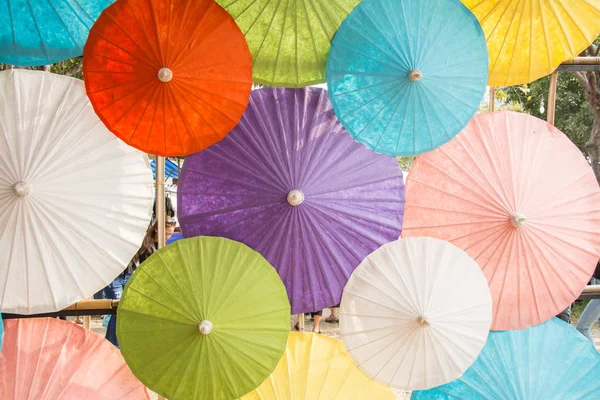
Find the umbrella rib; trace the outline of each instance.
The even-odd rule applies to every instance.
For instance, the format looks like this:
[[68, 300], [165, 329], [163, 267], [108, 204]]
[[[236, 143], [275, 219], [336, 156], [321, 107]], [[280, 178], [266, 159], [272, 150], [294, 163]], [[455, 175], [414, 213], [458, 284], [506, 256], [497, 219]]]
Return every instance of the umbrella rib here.
[[[487, 194], [492, 199], [496, 199], [497, 203], [497, 207], [503, 211], [508, 215], [510, 209], [510, 205], [502, 202], [502, 199], [499, 192], [490, 184], [489, 187], [493, 193], [492, 193], [484, 186], [482, 182], [475, 179], [473, 174], [468, 173], [467, 169], [459, 163], [451, 156], [449, 152], [444, 151], [444, 148], [439, 149], [466, 175], [473, 180], [479, 188]], [[461, 140], [457, 140], [456, 143], [459, 143], [465, 152], [473, 162], [474, 164], [478, 164], [472, 154], [465, 145]], [[474, 147], [471, 141], [469, 140], [468, 135], [463, 135], [464, 139], [469, 143], [472, 148]], [[483, 169], [478, 170], [483, 173]], [[493, 163], [491, 166], [493, 167]]]
[[[162, 266], [162, 271], [166, 270], [171, 278], [172, 282], [177, 286], [178, 291], [174, 294], [164, 286], [161, 287], [170, 298], [176, 301], [182, 310], [187, 310], [195, 319], [189, 318], [193, 323], [196, 319], [199, 323], [201, 317], [196, 314], [200, 309], [198, 302], [195, 302], [198, 308], [194, 308], [194, 304], [190, 303], [185, 295], [187, 291], [181, 286], [169, 267], [169, 265], [162, 256], [160, 252], [156, 252], [156, 257], [160, 259]], [[194, 286], [189, 275], [188, 265], [184, 263], [184, 269], [190, 285], [190, 289], [193, 293], [193, 288]], [[147, 276], [151, 278], [158, 286], [161, 286], [159, 280], [155, 279], [148, 271], [144, 270]]]
[[[375, 62], [381, 65], [383, 65], [397, 72], [401, 77], [405, 71], [403, 71], [395, 65], [387, 63], [382, 60], [374, 58], [366, 54], [356, 50], [356, 48], [353, 49], [341, 44], [337, 41], [333, 41], [333, 47], [340, 49], [352, 54], [353, 52], [355, 58], [360, 58], [364, 57], [365, 58]], [[346, 71], [346, 75], [347, 74], [353, 71]]]
[[[263, 25], [260, 26], [262, 32], [266, 32], [265, 33], [260, 44], [254, 53], [252, 54], [253, 66], [254, 67], [255, 62], [259, 59], [260, 53], [263, 48], [265, 42], [269, 32], [270, 32], [273, 27], [273, 23], [275, 19], [275, 17], [278, 13], [282, 0], [277, 0], [277, 4], [268, 25], [265, 30]], [[255, 25], [261, 18], [265, 9], [266, 9], [270, 2], [265, 2], [265, 6], [263, 8], [252, 23], [244, 33], [245, 36], [248, 37], [248, 33], [252, 30]], [[269, 64], [267, 61], [265, 64]]]
[[[431, 52], [438, 47], [438, 42], [446, 35], [439, 34], [434, 37], [432, 42], [427, 44], [423, 52], [419, 61], [423, 61], [429, 58]], [[444, 21], [442, 26], [435, 27], [436, 32], [443, 32], [452, 20], [454, 15], [457, 11], [461, 9], [462, 5], [458, 4], [453, 7], [451, 12], [447, 15], [444, 16]], [[466, 28], [464, 25], [462, 28]], [[435, 54], [433, 57], [436, 58]], [[438, 87], [442, 88], [443, 86]], [[436, 10], [438, 9], [436, 6]]]
[[[237, 121], [233, 118], [226, 114], [219, 108], [211, 104], [211, 102], [207, 101], [197, 94], [191, 91], [187, 91], [187, 95], [188, 94], [219, 113], [230, 121], [237, 124], [240, 121]], [[202, 116], [203, 120], [208, 124], [208, 122], [196, 108], [196, 103], [188, 101], [186, 97], [183, 93], [179, 88], [183, 89], [183, 85], [180, 85], [176, 80], [171, 82], [174, 90], [177, 90], [181, 97], [185, 99], [185, 100], [196, 113], [198, 115]], [[195, 88], [200, 92], [205, 93], [212, 96], [219, 97], [226, 100], [231, 103], [244, 107], [247, 105], [241, 102], [226, 97], [216, 93], [211, 92], [205, 89]], [[211, 126], [212, 130], [215, 131], [214, 127]]]
[[[26, 0], [27, 5], [29, 9], [33, 22], [34, 20], [35, 31], [40, 40], [41, 47], [45, 56], [46, 60], [54, 60], [54, 57], [50, 57], [48, 51], [47, 44], [42, 35], [39, 27], [38, 22], [35, 16], [31, 2], [33, 0]], [[15, 46], [13, 50], [18, 54], [17, 48], [16, 41]], [[13, 37], [15, 37], [15, 30], [13, 25]]]
[[[313, 231], [311, 237], [320, 237], [320, 243], [326, 243], [331, 240], [336, 242], [347, 250], [356, 260], [356, 256], [345, 242], [333, 235], [327, 236], [324, 233], [325, 227], [321, 226], [321, 230], [313, 217], [313, 216], [308, 213], [303, 213], [302, 216], [304, 216], [306, 221], [305, 227]], [[336, 278], [339, 278], [340, 273], [342, 276], [342, 282], [346, 282], [351, 274], [351, 271], [346, 271], [344, 264], [339, 258], [337, 254], [333, 252], [333, 248], [329, 248], [327, 252], [333, 259], [338, 268], [334, 269], [332, 265], [330, 266], [332, 272], [337, 270]], [[323, 268], [323, 267], [329, 263], [317, 263], [321, 266], [315, 269], [321, 277], [321, 282], [323, 282], [328, 293], [332, 299], [337, 300], [331, 304], [337, 304], [340, 296], [331, 286]], [[311, 251], [312, 255], [315, 256], [320, 252]], [[338, 284], [341, 281], [336, 279]]]
[[[121, 25], [120, 21], [119, 21], [112, 15], [108, 12], [102, 14], [113, 22], [109, 25], [114, 28], [115, 27], [121, 31], [137, 48], [138, 52], [134, 53], [131, 51], [125, 49], [117, 44], [107, 35], [101, 36], [100, 35], [101, 39], [111, 44], [120, 49], [128, 54], [133, 58], [135, 58], [143, 62], [147, 65], [153, 70], [158, 70], [157, 64], [161, 64], [156, 59], [146, 58], [147, 51], [135, 40], [132, 37]], [[155, 54], [150, 54], [153, 56]]]
[[397, 93], [394, 93], [392, 97], [382, 108], [370, 121], [358, 134], [353, 134], [354, 138], [359, 137], [361, 133], [365, 130], [368, 125], [373, 122], [373, 121], [393, 99], [401, 93], [400, 86], [406, 86], [406, 81], [402, 81], [392, 86], [376, 97], [368, 101], [349, 111], [346, 111], [343, 115], [339, 116], [340, 120], [346, 120], [346, 117], [360, 110], [370, 103], [374, 102], [384, 95], [393, 90], [398, 89]]
[[[489, 210], [498, 214], [503, 214], [508, 216], [507, 210], [503, 208], [501, 204], [495, 204], [490, 200], [494, 198], [476, 179], [456, 162], [453, 158], [449, 157], [450, 161], [458, 167], [458, 170], [462, 170], [474, 183], [480, 190], [488, 195], [490, 199], [485, 199], [480, 193], [472, 189], [470, 185], [465, 184], [456, 178], [449, 174], [449, 172], [445, 169], [440, 168], [435, 162], [429, 161], [428, 157], [426, 156], [421, 158], [421, 160], [437, 170], [443, 175], [460, 185], [461, 187], [466, 189], [484, 200], [489, 200], [479, 205], [481, 208], [484, 204], [489, 207]], [[425, 184], [415, 178], [411, 178], [416, 182], [425, 185]], [[452, 193], [449, 194], [454, 197], [459, 196]]]
[[[183, 318], [184, 320], [189, 321], [190, 324], [195, 325], [196, 321], [192, 319], [189, 315], [182, 313], [162, 303], [157, 300], [152, 296], [145, 293], [141, 291], [136, 287], [132, 285], [127, 288], [131, 291], [135, 292], [141, 296], [162, 307]], [[140, 269], [140, 271], [144, 271], [148, 276], [152, 278], [152, 276], [143, 269]], [[165, 318], [165, 316], [160, 316], [161, 319], [166, 320], [172, 320], [169, 318]], [[153, 278], [157, 284], [160, 283]], [[176, 299], [171, 295], [169, 296], [173, 299]], [[135, 312], [131, 310], [127, 310], [130, 312]], [[138, 313], [142, 315], [146, 315], [147, 314]], [[166, 291], [165, 289], [165, 293], [170, 294]]]
[[[319, 62], [321, 57], [318, 52], [316, 43], [314, 39], [316, 35], [314, 30], [313, 30], [311, 22], [308, 16], [308, 7], [307, 3], [310, 3], [311, 7], [314, 11], [314, 15], [316, 15], [324, 37], [327, 38], [327, 46], [326, 51], [329, 52], [331, 43], [333, 36], [328, 33], [327, 28], [328, 25], [324, 22], [322, 17], [326, 18], [329, 17], [329, 7], [321, 8], [317, 9], [318, 2], [314, 2], [311, 0], [303, 1], [303, 2], [307, 17], [307, 23], [306, 25], [310, 33], [311, 40], [312, 44], [311, 48], [312, 48], [315, 56], [315, 60]], [[324, 80], [323, 72], [323, 67], [319, 68], [320, 80]], [[297, 82], [301, 84], [299, 77], [299, 70], [297, 73]], [[332, 7], [335, 6], [336, 2], [331, 2], [334, 3], [328, 6]], [[298, 38], [296, 35], [296, 49], [298, 42]], [[331, 17], [329, 22], [332, 22]]]
[[[360, 7], [356, 9], [360, 12], [368, 19], [372, 26], [374, 28], [390, 47], [393, 53], [394, 54], [390, 54], [385, 50], [378, 46], [358, 29], [354, 25], [350, 23], [346, 24], [346, 29], [349, 29], [353, 31], [373, 48], [374, 48], [380, 51], [382, 55], [392, 56], [390, 61], [401, 65], [403, 61], [407, 69], [411, 67], [409, 60], [402, 57], [403, 52], [396, 48], [386, 35], [378, 26], [378, 25], [365, 10], [365, 7]], [[397, 71], [401, 72], [401, 68], [397, 68]]]
[[[139, 30], [142, 34], [148, 45], [148, 48], [145, 54], [149, 55], [155, 64], [155, 67], [162, 67], [161, 57], [154, 47], [154, 44], [157, 44], [160, 50], [160, 43], [155, 41], [151, 40], [148, 34], [144, 28], [133, 7], [130, 1], [125, 4], [129, 8]], [[152, 1], [148, 1], [149, 13], [154, 17], [154, 13], [152, 8]], [[157, 21], [153, 21], [155, 26]], [[140, 44], [137, 45], [141, 48]]]
[[281, 33], [279, 36], [279, 43], [277, 49], [273, 70], [272, 81], [273, 79], [274, 82], [277, 71], [281, 52], [281, 47], [283, 40], [285, 30], [289, 7], [289, 0], [283, 0], [287, 2], [284, 8], [284, 13], [283, 13]]
[[[562, 253], [556, 250], [554, 246], [547, 246], [548, 242], [543, 240], [542, 234], [549, 235], [551, 239], [555, 239], [564, 243], [571, 247], [575, 247], [579, 249], [583, 249], [582, 247], [578, 247], [546, 233], [545, 231], [531, 227], [531, 235], [535, 236], [538, 241], [530, 241], [532, 248], [534, 243], [543, 243], [547, 249], [548, 253], [554, 253], [556, 258], [560, 259], [563, 263], [572, 265], [579, 271], [579, 275], [587, 277], [589, 276], [589, 271], [585, 269], [577, 263], [575, 263], [566, 258]], [[550, 266], [552, 270], [560, 280], [564, 279], [564, 272], [559, 271], [554, 267], [554, 263], [549, 260], [544, 256], [545, 252], [536, 244], [535, 246], [544, 259], [546, 265]], [[570, 296], [576, 296], [580, 293], [571, 292]], [[594, 252], [588, 252], [588, 254], [594, 256]], [[551, 293], [550, 287], [548, 287], [548, 292]], [[530, 239], [527, 235], [523, 235], [528, 239]], [[539, 230], [539, 234], [535, 233]]]
[[[447, 209], [436, 206], [427, 206], [414, 203], [409, 203], [411, 207], [416, 207], [424, 209], [434, 210], [438, 210], [446, 212], [458, 212], [466, 214], [475, 215], [482, 217], [489, 217], [491, 216], [508, 220], [507, 216], [502, 214], [496, 210], [482, 206], [482, 204], [474, 201], [470, 200], [463, 196], [462, 197], [456, 194], [447, 192], [440, 188], [426, 183], [415, 178], [412, 181], [434, 191], [438, 192], [442, 194], [465, 202], [489, 212], [489, 214], [474, 213], [472, 209], [466, 210], [462, 208], [459, 210], [456, 209], [454, 210]], [[479, 193], [473, 191], [472, 193], [477, 194]], [[499, 222], [494, 220], [493, 222]]]
[[[536, 231], [536, 230], [542, 233], [543, 233], [551, 238], [563, 243], [571, 247], [578, 247], [560, 237], [556, 235], [546, 231], [541, 230], [540, 228], [536, 228], [535, 224], [532, 224], [528, 226], [532, 229], [530, 230]], [[580, 247], [578, 248], [589, 255], [596, 257], [598, 256], [597, 252], [588, 249], [586, 248]], [[539, 235], [535, 235], [538, 236], [539, 238]]]

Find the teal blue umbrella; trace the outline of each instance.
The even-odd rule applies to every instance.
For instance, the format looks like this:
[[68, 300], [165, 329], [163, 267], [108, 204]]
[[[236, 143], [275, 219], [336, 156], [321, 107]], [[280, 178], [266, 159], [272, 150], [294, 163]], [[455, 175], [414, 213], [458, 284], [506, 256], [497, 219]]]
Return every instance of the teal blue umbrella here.
[[82, 55], [89, 30], [99, 15], [109, 5], [115, 0], [0, 0], [0, 62], [20, 66], [33, 66], [46, 65]]
[[339, 120], [355, 139], [376, 152], [394, 156], [413, 155], [429, 151], [447, 142], [462, 130], [477, 111], [484, 94], [488, 77], [488, 56], [484, 33], [474, 15], [458, 0], [363, 0], [342, 24], [332, 43], [327, 66], [327, 82], [332, 103]]
[[508, 400], [559, 399], [596, 400], [600, 398], [600, 354], [588, 340], [577, 332], [575, 328], [556, 317], [542, 324], [519, 331], [492, 331], [485, 346], [477, 359], [461, 378], [450, 383], [430, 390], [413, 392], [411, 400]]

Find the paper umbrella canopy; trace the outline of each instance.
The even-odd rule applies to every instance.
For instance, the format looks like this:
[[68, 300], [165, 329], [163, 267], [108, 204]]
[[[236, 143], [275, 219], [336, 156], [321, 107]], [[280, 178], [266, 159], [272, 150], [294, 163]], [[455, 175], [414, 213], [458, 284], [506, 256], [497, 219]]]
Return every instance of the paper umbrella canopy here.
[[301, 87], [325, 81], [325, 68], [331, 41], [343, 20], [361, 0], [298, 0], [282, 2], [278, 0], [217, 0], [235, 19], [245, 36], [253, 58], [253, 78], [256, 83], [272, 86]]
[[547, 322], [524, 330], [491, 332], [484, 348], [478, 358], [462, 377], [451, 383], [426, 391], [413, 392], [411, 400], [452, 400], [563, 399], [596, 400], [600, 391], [600, 354], [588, 340], [577, 332], [575, 328], [557, 318], [553, 318]]
[[244, 245], [224, 238], [198, 237], [180, 240], [156, 252], [139, 267], [124, 290], [118, 309], [117, 334], [122, 354], [136, 376], [153, 391], [171, 400], [184, 399], [234, 399], [254, 389], [274, 370], [284, 351], [290, 327], [290, 309], [283, 284], [272, 266], [256, 252]]
[[399, 0], [363, 0], [342, 24], [332, 43], [327, 66], [327, 84], [334, 109], [341, 122], [354, 138], [376, 152], [394, 156], [415, 155], [434, 149], [454, 137], [469, 121], [477, 110], [485, 91], [488, 78], [488, 58], [484, 35], [479, 24], [471, 12], [457, 0], [433, 1]]
[[118, 350], [102, 337], [73, 323], [49, 318], [15, 319], [5, 321], [5, 342], [0, 357], [0, 398], [5, 399], [34, 400], [46, 399], [135, 400], [148, 399], [145, 387], [133, 375]]
[[396, 400], [396, 397], [391, 389], [375, 382], [366, 377], [354, 364], [348, 355], [341, 342], [332, 338], [312, 333], [291, 332], [288, 339], [287, 348], [275, 371], [255, 390], [240, 398], [240, 400], [359, 400], [363, 399]]
[[381, 245], [398, 238], [400, 233], [404, 199], [401, 172], [395, 159], [373, 153], [352, 139], [335, 118], [325, 90], [314, 88], [299, 89], [262, 89], [253, 91], [249, 106], [238, 126], [221, 142], [202, 152], [188, 157], [184, 165], [178, 191], [179, 220], [185, 237], [200, 235], [221, 236], [241, 241], [259, 252], [276, 268], [286, 286], [294, 314], [318, 310], [339, 304], [343, 287], [351, 273], [364, 257]]
[[0, 309], [4, 312], [29, 314], [57, 311], [92, 295], [112, 281], [124, 269], [138, 249], [150, 221], [153, 197], [152, 178], [147, 156], [121, 142], [105, 128], [92, 110], [80, 80], [37, 71], [12, 70], [0, 72], [0, 196], [0, 275], [3, 279], [0, 288]]
[[508, 112], [477, 114], [463, 132], [447, 144], [427, 154], [417, 157], [407, 180], [407, 203], [403, 236], [428, 236], [447, 240], [469, 253], [478, 263], [487, 277], [494, 302], [492, 330], [520, 329], [539, 324], [560, 313], [578, 297], [595, 269], [600, 249], [600, 188], [590, 166], [577, 147], [562, 133], [546, 122], [524, 114]]
[[83, 70], [87, 93], [96, 111], [106, 126], [116, 135], [130, 145], [150, 154], [165, 156], [184, 156], [202, 150], [223, 138], [238, 122], [247, 105], [252, 83], [251, 56], [243, 35], [230, 15], [213, 0], [172, 0], [166, 3], [162, 0], [119, 0], [105, 10], [91, 29], [84, 53]]
[[0, 62], [12, 65], [25, 66], [34, 66], [47, 65], [82, 55], [84, 47], [90, 28], [105, 7], [110, 5], [114, 0], [33, 0], [21, 1], [7, 0], [2, 2], [2, 12], [0, 12]]
[[563, 62], [574, 58], [587, 48], [600, 35], [600, 2], [596, 0], [555, 0], [549, 1], [527, 0], [516, 1], [508, 0], [461, 0], [479, 20], [486, 36], [489, 55], [489, 84], [495, 86], [509, 86], [528, 83], [551, 73]]
[[450, 382], [462, 375], [476, 358], [485, 344], [492, 318], [492, 301], [484, 274], [474, 260], [463, 251], [445, 241], [431, 238], [407, 238], [386, 244], [365, 258], [352, 275], [344, 290], [340, 312], [340, 335], [350, 355], [358, 367], [369, 377], [392, 388], [404, 390], [426, 389]]

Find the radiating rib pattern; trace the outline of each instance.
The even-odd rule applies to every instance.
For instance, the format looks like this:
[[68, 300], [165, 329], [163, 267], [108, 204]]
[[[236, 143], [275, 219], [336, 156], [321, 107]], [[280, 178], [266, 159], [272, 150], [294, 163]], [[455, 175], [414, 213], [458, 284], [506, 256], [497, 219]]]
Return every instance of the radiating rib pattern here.
[[508, 86], [528, 83], [551, 73], [563, 62], [574, 58], [587, 48], [600, 34], [600, 0], [461, 0], [472, 11], [479, 20], [486, 36], [490, 62], [489, 84], [496, 86]]
[[[222, 238], [199, 237], [178, 241], [155, 253], [136, 270], [124, 292], [118, 310], [117, 333], [122, 352], [135, 375], [153, 391], [173, 400], [209, 398], [214, 400], [236, 398], [255, 388], [272, 372], [284, 351], [289, 330], [290, 310], [284, 287], [276, 272], [263, 257], [243, 244]], [[199, 332], [199, 323], [205, 320], [212, 322], [212, 332], [205, 336]]]
[[[226, 237], [243, 242], [261, 253], [278, 271], [286, 286], [294, 314], [318, 310], [338, 304], [347, 279], [363, 258], [382, 244], [399, 238], [404, 203], [402, 175], [395, 159], [375, 154], [352, 140], [335, 117], [324, 89], [307, 88], [303, 89], [263, 89], [253, 91], [248, 109], [237, 127], [221, 142], [202, 152], [187, 158], [183, 168], [178, 194], [179, 216], [184, 236], [209, 235]], [[294, 208], [286, 199], [291, 190], [301, 190], [306, 200]]]
[[[87, 100], [82, 81], [36, 71], [14, 70], [0, 73], [0, 231], [0, 307], [1, 311], [27, 314], [57, 311], [91, 296], [112, 281], [127, 265], [139, 248], [150, 220], [153, 196], [152, 177], [147, 156], [121, 142], [104, 127]], [[29, 194], [20, 198], [13, 189], [18, 182], [24, 182], [30, 189]]]
[[253, 58], [253, 78], [255, 83], [259, 84], [297, 88], [314, 84], [325, 82], [325, 69], [331, 41], [343, 20], [361, 0], [217, 0], [234, 18], [245, 36]]
[[0, 0], [0, 62], [20, 66], [34, 66], [47, 65], [82, 55], [84, 46], [91, 27], [102, 11], [115, 0]]
[[396, 398], [391, 389], [369, 379], [354, 365], [340, 341], [331, 338], [309, 333], [290, 332], [286, 351], [273, 373], [255, 390], [240, 398], [240, 400], [359, 400], [363, 399], [380, 400], [395, 400]]
[[428, 391], [413, 392], [411, 400], [540, 400], [551, 399], [580, 400], [596, 400], [600, 391], [600, 354], [588, 340], [577, 332], [573, 327], [555, 317], [543, 324], [519, 331], [491, 332], [486, 345], [478, 358], [462, 377], [453, 382]]
[[[487, 80], [488, 60], [484, 35], [476, 19], [458, 0], [428, 2], [417, 0], [369, 0], [360, 3], [342, 24], [332, 43], [327, 68], [327, 82], [334, 109], [341, 122], [356, 140], [377, 152], [394, 156], [419, 154], [438, 147], [452, 138], [465, 126], [477, 110], [484, 93]], [[413, 81], [408, 77], [412, 70], [419, 70], [423, 74], [419, 81]]]
[[0, 354], [0, 398], [7, 400], [81, 399], [96, 400], [112, 399], [117, 400], [141, 400], [148, 399], [145, 387], [133, 375], [118, 350], [102, 337], [73, 323], [49, 318], [39, 319], [17, 319], [5, 321], [5, 346]]
[[[476, 358], [485, 344], [492, 318], [492, 301], [485, 277], [475, 261], [461, 250], [445, 241], [429, 238], [407, 238], [386, 244], [369, 255], [355, 270], [344, 290], [340, 313], [340, 335], [350, 355], [360, 369], [370, 378], [396, 389], [405, 390], [425, 389], [450, 382], [462, 375]], [[420, 325], [419, 317], [426, 319], [428, 325]]]
[[[520, 329], [539, 324], [558, 314], [576, 299], [589, 280], [600, 254], [600, 189], [590, 166], [575, 145], [562, 133], [544, 121], [522, 114], [507, 112], [478, 114], [455, 139], [435, 151], [418, 157], [408, 178], [406, 215], [403, 236], [430, 236], [447, 240], [468, 252], [479, 264], [487, 277], [494, 302], [493, 330]], [[521, 212], [527, 219], [525, 225], [518, 229], [511, 224], [510, 217]]]
[[[107, 8], [92, 29], [86, 46], [83, 67], [87, 93], [97, 113], [108, 128], [127, 143], [148, 153], [166, 156], [181, 156], [200, 151], [220, 140], [237, 124], [246, 107], [252, 84], [250, 52], [241, 32], [230, 15], [212, 0], [122, 0]], [[169, 68], [173, 79], [164, 83], [157, 75], [162, 68]]]

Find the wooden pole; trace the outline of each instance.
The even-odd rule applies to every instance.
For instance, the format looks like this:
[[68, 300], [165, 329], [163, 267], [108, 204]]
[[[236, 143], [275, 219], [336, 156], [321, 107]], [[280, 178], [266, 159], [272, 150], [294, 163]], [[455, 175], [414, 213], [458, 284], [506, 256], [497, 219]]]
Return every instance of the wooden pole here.
[[305, 314], [303, 313], [297, 315], [298, 319], [298, 327], [300, 332], [303, 332], [305, 329]]
[[[165, 224], [166, 220], [165, 209], [165, 157], [157, 156], [156, 165], [156, 212], [158, 228], [158, 247], [159, 249], [165, 246]], [[157, 400], [166, 400], [165, 398], [159, 395]]]
[[495, 111], [495, 103], [496, 95], [495, 97], [496, 91], [496, 90], [495, 86], [490, 86], [489, 89], [489, 111], [491, 112]]
[[548, 97], [548, 103], [547, 122], [555, 126], [556, 104], [556, 100], [558, 80], [558, 72], [556, 71], [550, 76], [550, 81]]
[[166, 220], [165, 211], [165, 157], [158, 156], [156, 162], [156, 208], [155, 212], [157, 217], [158, 233], [158, 248], [161, 248], [165, 246], [165, 224]]

